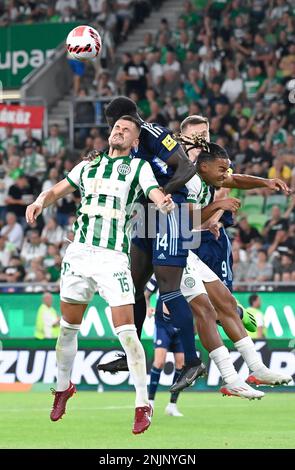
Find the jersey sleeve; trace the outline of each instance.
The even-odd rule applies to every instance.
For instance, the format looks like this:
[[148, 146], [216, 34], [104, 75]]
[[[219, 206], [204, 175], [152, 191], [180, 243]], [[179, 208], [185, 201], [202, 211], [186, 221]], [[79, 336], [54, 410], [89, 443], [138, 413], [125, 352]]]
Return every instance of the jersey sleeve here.
[[200, 178], [198, 175], [194, 175], [186, 184], [186, 186], [188, 190], [187, 202], [193, 203], [195, 204], [199, 202], [198, 199], [202, 189], [202, 183]]
[[82, 169], [90, 162], [84, 161], [82, 161], [71, 170], [66, 177], [67, 181], [76, 189], [80, 189], [81, 177]]
[[169, 158], [179, 147], [179, 145], [168, 130], [160, 126], [148, 123], [143, 123], [142, 127], [146, 132], [148, 136], [148, 147], [151, 153], [159, 158], [165, 162], [169, 159]]
[[147, 198], [149, 194], [152, 189], [159, 188], [159, 185], [155, 177], [151, 167], [149, 163], [145, 161], [142, 160], [143, 163], [140, 170], [139, 177], [139, 184], [141, 187], [145, 195]]

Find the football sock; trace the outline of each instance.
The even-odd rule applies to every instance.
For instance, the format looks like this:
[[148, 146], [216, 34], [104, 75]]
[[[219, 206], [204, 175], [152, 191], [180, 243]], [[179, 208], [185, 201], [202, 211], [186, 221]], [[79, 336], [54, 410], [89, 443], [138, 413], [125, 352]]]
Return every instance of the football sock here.
[[154, 400], [157, 389], [159, 382], [160, 377], [162, 370], [162, 369], [152, 366], [150, 373], [150, 377], [149, 394], [149, 400]]
[[[173, 392], [172, 394], [171, 392], [170, 403], [174, 403], [176, 404], [178, 397], [180, 392]], [[181, 373], [182, 369], [175, 369], [175, 371], [173, 379], [173, 384], [177, 381]]]
[[137, 331], [138, 339], [139, 337], [140, 340], [144, 321], [145, 321], [146, 316], [146, 301], [144, 295], [145, 294], [141, 294], [143, 295], [135, 299], [134, 310], [134, 321]]
[[80, 327], [80, 325], [76, 324], [71, 324], [67, 322], [63, 319], [61, 319], [60, 324], [60, 331], [56, 346], [57, 374], [57, 391], [63, 391], [67, 389], [69, 385], [73, 363], [77, 352], [78, 346], [77, 338]]
[[132, 376], [136, 392], [136, 407], [145, 406], [149, 405], [148, 399], [146, 369], [146, 362], [144, 350], [140, 342], [136, 332], [136, 328], [134, 324], [125, 324], [114, 329], [119, 338], [121, 344], [126, 353], [128, 366], [130, 373]]
[[220, 346], [214, 350], [209, 353], [210, 359], [214, 361], [220, 372], [221, 376], [225, 383], [229, 383], [233, 382], [238, 379], [238, 375], [233, 365], [228, 349], [224, 346]]
[[173, 326], [180, 329], [179, 334], [184, 349], [185, 359], [185, 366], [196, 366], [201, 364], [196, 352], [195, 343], [193, 319], [192, 313], [188, 304], [180, 290], [171, 292], [168, 292], [160, 295], [161, 300], [164, 302], [170, 314]]
[[263, 367], [267, 368], [266, 367], [263, 363], [260, 356], [255, 349], [255, 346], [252, 340], [248, 335], [235, 343], [234, 344], [236, 348], [240, 353], [246, 363], [248, 367], [251, 371], [255, 371], [262, 368]]

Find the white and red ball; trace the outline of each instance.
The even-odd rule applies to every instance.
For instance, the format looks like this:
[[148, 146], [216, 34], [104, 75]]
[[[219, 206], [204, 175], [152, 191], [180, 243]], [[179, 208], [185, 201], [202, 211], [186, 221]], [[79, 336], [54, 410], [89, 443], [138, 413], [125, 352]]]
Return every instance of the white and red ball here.
[[67, 46], [67, 50], [74, 59], [79, 60], [90, 60], [96, 58], [101, 51], [102, 43], [100, 35], [95, 29], [89, 26], [79, 26], [75, 28], [68, 34], [66, 42]]

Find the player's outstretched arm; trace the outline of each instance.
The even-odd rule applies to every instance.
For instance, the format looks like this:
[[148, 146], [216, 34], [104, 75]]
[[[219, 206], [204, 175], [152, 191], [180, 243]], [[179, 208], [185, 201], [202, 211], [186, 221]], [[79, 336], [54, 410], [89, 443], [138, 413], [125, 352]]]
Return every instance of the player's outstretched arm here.
[[167, 165], [172, 167], [175, 171], [173, 176], [164, 188], [166, 194], [173, 193], [178, 190], [182, 187], [195, 175], [196, 171], [194, 164], [190, 161], [181, 147], [177, 147], [179, 148], [166, 160]]
[[59, 199], [65, 196], [70, 193], [75, 191], [75, 188], [65, 179], [64, 179], [58, 183], [48, 190], [41, 193], [34, 202], [27, 207], [26, 212], [26, 220], [28, 224], [33, 224], [37, 217], [42, 213], [43, 209], [49, 206]]
[[291, 195], [291, 190], [285, 182], [278, 178], [270, 179], [241, 174], [230, 174], [224, 182], [222, 186], [229, 188], [235, 188], [247, 190], [248, 189], [263, 188], [267, 188], [273, 191], [282, 191], [287, 195]]

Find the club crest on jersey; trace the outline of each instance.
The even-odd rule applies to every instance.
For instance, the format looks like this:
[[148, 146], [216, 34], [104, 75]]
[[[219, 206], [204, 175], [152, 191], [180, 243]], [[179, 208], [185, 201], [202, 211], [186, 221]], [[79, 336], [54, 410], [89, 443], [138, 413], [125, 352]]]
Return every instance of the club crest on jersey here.
[[119, 165], [117, 169], [118, 173], [124, 176], [128, 175], [131, 171], [131, 169], [129, 165], [124, 163], [123, 163]]
[[168, 134], [162, 141], [162, 143], [169, 151], [173, 149], [177, 144], [177, 142]]
[[186, 277], [188, 278], [185, 278], [184, 282], [186, 287], [191, 288], [193, 288], [195, 286], [195, 282], [194, 278], [190, 277]]

